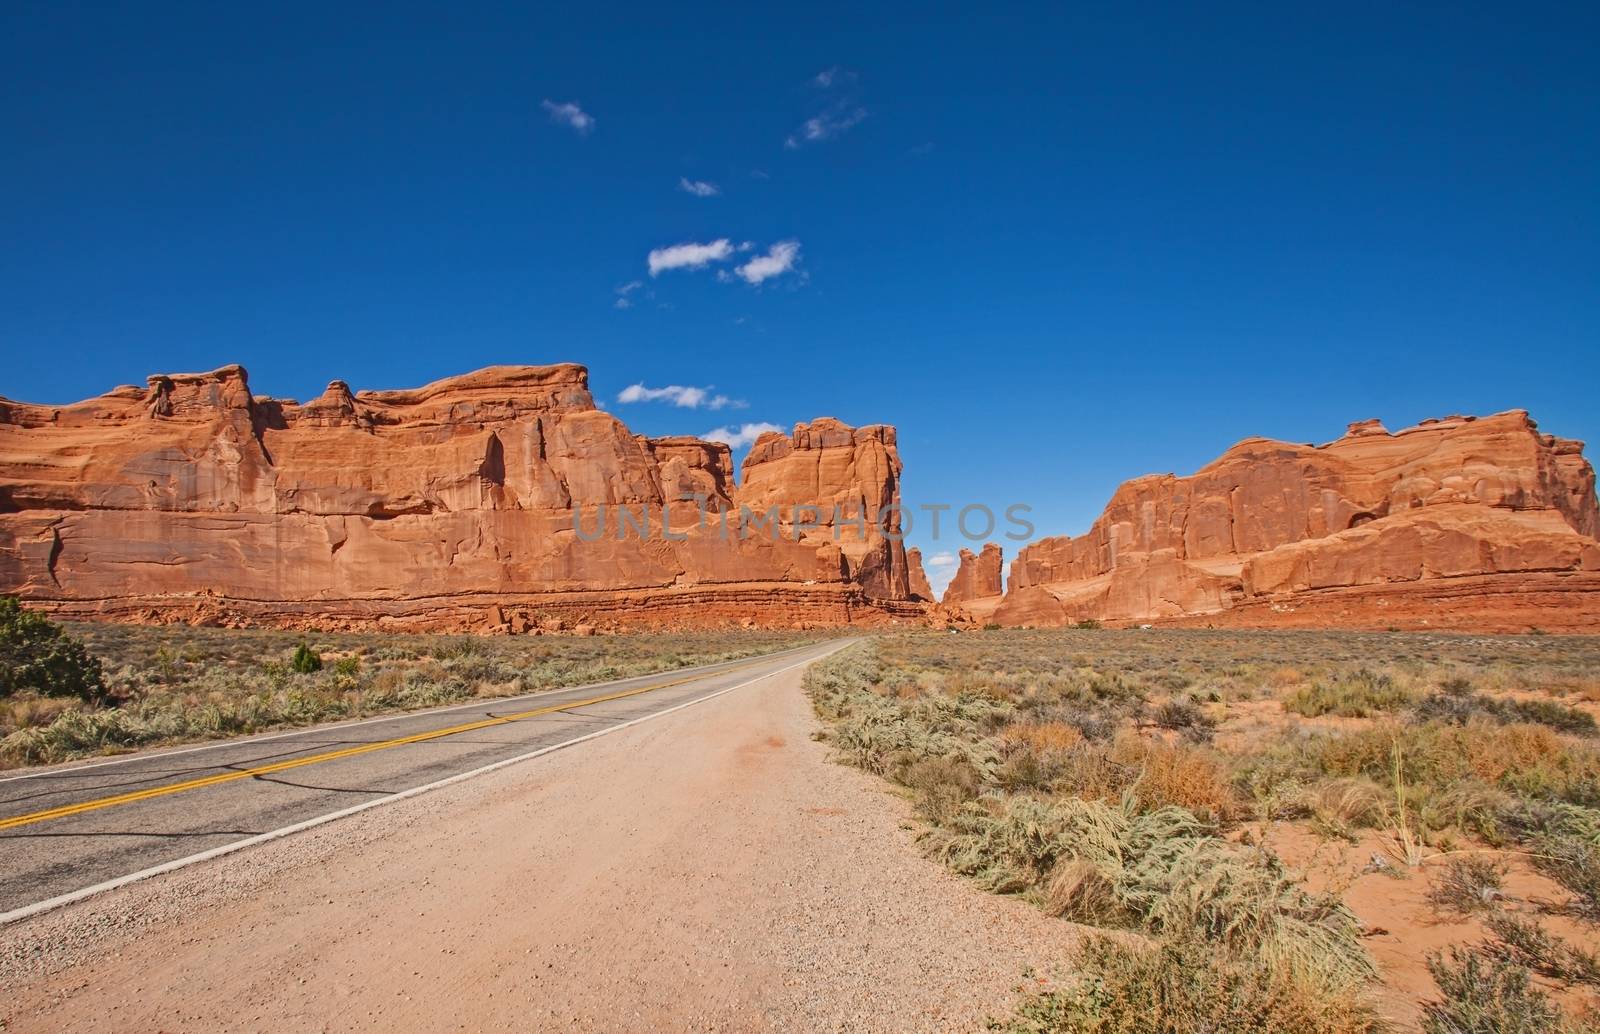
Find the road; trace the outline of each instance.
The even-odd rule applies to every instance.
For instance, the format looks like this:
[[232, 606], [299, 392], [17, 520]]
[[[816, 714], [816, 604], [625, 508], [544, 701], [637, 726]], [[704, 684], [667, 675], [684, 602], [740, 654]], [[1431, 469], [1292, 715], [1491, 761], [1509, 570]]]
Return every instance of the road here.
[[[1023, 974], [1048, 972], [1070, 956], [1078, 929], [1017, 898], [987, 894], [922, 853], [910, 804], [876, 776], [831, 761], [797, 667], [572, 747], [92, 897], [0, 928], [0, 1029], [12, 1034], [170, 1034], [205, 1031], [209, 1034], [387, 1034], [392, 1031], [653, 1032], [928, 1034], [983, 1030], [987, 1017], [1007, 1015]], [[718, 681], [735, 685], [768, 669], [760, 667]]]
[[532, 695], [480, 701], [455, 706], [0, 776], [0, 922], [13, 921], [158, 870], [232, 851], [492, 769], [528, 760], [797, 668], [842, 646], [835, 641], [753, 658]]

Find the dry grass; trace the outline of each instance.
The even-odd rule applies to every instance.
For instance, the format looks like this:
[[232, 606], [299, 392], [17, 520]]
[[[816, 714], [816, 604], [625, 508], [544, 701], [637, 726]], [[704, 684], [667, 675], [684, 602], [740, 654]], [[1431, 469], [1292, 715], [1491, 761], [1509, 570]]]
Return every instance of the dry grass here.
[[[475, 698], [515, 695], [740, 657], [801, 644], [816, 635], [756, 632], [616, 635], [589, 637], [537, 636], [501, 637], [334, 634], [302, 635], [278, 631], [74, 624], [69, 627], [103, 663], [111, 698], [104, 707], [28, 694], [0, 699], [0, 767], [57, 762], [85, 755], [122, 751], [148, 745], [248, 734], [267, 729], [441, 705]], [[322, 659], [320, 670], [296, 671], [292, 659], [302, 645]]]
[[[841, 758], [903, 784], [929, 824], [922, 841], [933, 855], [992, 891], [1020, 894], [1065, 920], [1139, 933], [1114, 941], [1114, 964], [1080, 957], [1080, 979], [1024, 1001], [1007, 1030], [1378, 1030], [1362, 984], [1376, 972], [1337, 897], [1312, 892], [1264, 846], [1278, 822], [1369, 847], [1321, 886], [1349, 887], [1366, 871], [1419, 879], [1443, 858], [1434, 901], [1442, 913], [1501, 916], [1493, 864], [1474, 861], [1489, 844], [1509, 849], [1568, 893], [1546, 906], [1577, 922], [1600, 910], [1600, 751], [1589, 732], [1584, 694], [1600, 667], [1600, 640], [1542, 637], [1068, 630], [889, 636], [812, 669], [807, 683]], [[1555, 1005], [1516, 974], [1586, 973], [1584, 947], [1565, 949], [1531, 917], [1507, 929], [1498, 957], [1437, 965], [1441, 991], [1427, 1022], [1436, 1025], [1464, 1017], [1515, 1023]], [[1468, 965], [1487, 984], [1481, 1001], [1467, 994], [1459, 973]], [[1196, 974], [1211, 987], [1232, 989], [1219, 1000], [1189, 981]], [[1421, 972], [1425, 949], [1418, 943], [1410, 965]], [[1415, 930], [1399, 917], [1403, 945]]]
[[1135, 768], [1140, 772], [1130, 788], [1141, 807], [1152, 810], [1169, 805], [1185, 808], [1207, 822], [1220, 825], [1236, 820], [1241, 810], [1230, 774], [1220, 759], [1208, 752], [1194, 748], [1145, 739], [1128, 730], [1118, 737], [1111, 753], [1112, 761]]

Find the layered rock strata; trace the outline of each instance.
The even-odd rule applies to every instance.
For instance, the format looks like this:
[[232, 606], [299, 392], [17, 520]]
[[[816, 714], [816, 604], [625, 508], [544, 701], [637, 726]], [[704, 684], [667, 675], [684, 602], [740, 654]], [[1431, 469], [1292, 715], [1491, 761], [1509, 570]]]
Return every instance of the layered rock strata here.
[[1582, 443], [1541, 433], [1525, 411], [1511, 411], [1482, 418], [1448, 417], [1392, 433], [1373, 420], [1351, 425], [1342, 439], [1318, 447], [1258, 438], [1242, 441], [1193, 476], [1153, 475], [1125, 482], [1086, 535], [1042, 539], [1019, 551], [995, 620], [1011, 625], [1063, 625], [1087, 619], [1120, 623], [1438, 628], [1485, 630], [1600, 630], [1600, 521], [1593, 469], [1582, 455]]
[[60, 408], [0, 400], [0, 588], [66, 617], [319, 627], [524, 630], [578, 623], [638, 626], [835, 624], [910, 619], [921, 615], [898, 530], [900, 460], [891, 426], [852, 427], [827, 417], [761, 437], [750, 450], [736, 485], [729, 447], [693, 438], [640, 436], [594, 404], [582, 365], [492, 367], [411, 390], [354, 392], [339, 380], [307, 404], [252, 394], [242, 367], [159, 377]]

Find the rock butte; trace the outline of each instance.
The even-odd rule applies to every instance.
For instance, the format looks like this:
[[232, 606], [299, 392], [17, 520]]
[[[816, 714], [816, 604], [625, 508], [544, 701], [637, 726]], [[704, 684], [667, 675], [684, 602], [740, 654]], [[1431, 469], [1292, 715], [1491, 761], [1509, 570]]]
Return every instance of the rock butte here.
[[974, 621], [988, 621], [1002, 602], [1003, 582], [1003, 557], [1001, 548], [996, 543], [986, 543], [978, 555], [964, 548], [959, 551], [959, 567], [941, 599], [942, 606], [949, 610], [961, 609]]
[[935, 598], [932, 588], [927, 578], [923, 564], [921, 551], [916, 547], [911, 547], [906, 550], [907, 561], [909, 572], [909, 577], [908, 581], [911, 595], [920, 601], [933, 602]]
[[[899, 459], [893, 427], [851, 427], [827, 417], [761, 437], [750, 449], [736, 487], [728, 446], [687, 437], [645, 438], [594, 405], [582, 365], [492, 367], [406, 391], [354, 391], [338, 380], [308, 404], [251, 395], [243, 368], [159, 377], [74, 405], [51, 407], [0, 400], [0, 586], [64, 617], [332, 628], [527, 631], [596, 626], [871, 624], [921, 616], [924, 604], [912, 599], [906, 555], [898, 539]], [[722, 533], [719, 515], [782, 507], [782, 535]], [[650, 537], [614, 535], [619, 508], [652, 509]], [[834, 504], [884, 517], [832, 533]], [[573, 527], [575, 507], [593, 538], [601, 505], [612, 508], [604, 537], [586, 542]], [[793, 505], [818, 506], [823, 527], [795, 532]], [[677, 541], [664, 538], [658, 522], [665, 504]], [[702, 523], [693, 494], [705, 496], [708, 516]]]
[[[0, 587], [64, 617], [313, 627], [526, 632], [600, 627], [879, 624], [912, 619], [1058, 626], [1078, 622], [1600, 631], [1600, 523], [1593, 472], [1578, 442], [1541, 434], [1523, 411], [1436, 420], [1391, 435], [1373, 420], [1320, 447], [1249, 438], [1191, 477], [1149, 476], [1125, 483], [1085, 536], [1041, 539], [1018, 553], [1002, 594], [1000, 547], [968, 552], [942, 602], [935, 604], [918, 552], [898, 542], [901, 467], [894, 428], [818, 419], [754, 443], [735, 483], [729, 447], [689, 437], [642, 437], [593, 404], [581, 365], [493, 367], [410, 390], [353, 392], [338, 380], [308, 404], [251, 395], [243, 368], [163, 377], [60, 408], [0, 400]], [[722, 534], [719, 516], [781, 510], [781, 534]], [[617, 509], [650, 510], [653, 534], [615, 536]], [[601, 505], [613, 510], [604, 537], [574, 530], [574, 509], [590, 523]], [[793, 506], [816, 506], [821, 526], [795, 528]], [[832, 528], [836, 505], [877, 519]], [[678, 539], [660, 534], [663, 506]]]
[[1344, 438], [1319, 447], [1256, 438], [1245, 440], [1192, 476], [1154, 475], [1125, 482], [1086, 535], [1042, 539], [1021, 550], [1011, 567], [1007, 591], [991, 619], [1007, 625], [1058, 626], [1088, 619], [1110, 622], [1264, 627], [1298, 626], [1506, 631], [1600, 631], [1600, 522], [1593, 469], [1582, 455], [1582, 443], [1539, 433], [1526, 411], [1510, 411], [1483, 418], [1452, 416], [1390, 434], [1376, 420], [1351, 424]]

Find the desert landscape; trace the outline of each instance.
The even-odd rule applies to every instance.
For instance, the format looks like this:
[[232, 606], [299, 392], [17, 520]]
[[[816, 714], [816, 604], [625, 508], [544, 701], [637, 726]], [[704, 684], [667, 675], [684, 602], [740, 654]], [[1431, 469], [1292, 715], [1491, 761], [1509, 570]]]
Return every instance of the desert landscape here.
[[759, 436], [735, 477], [729, 446], [709, 440], [641, 437], [594, 404], [581, 364], [486, 368], [409, 391], [353, 392], [340, 380], [308, 404], [251, 394], [243, 367], [149, 379], [67, 407], [0, 401], [0, 587], [64, 617], [290, 627], [524, 633], [553, 623], [596, 628], [893, 624], [923, 620], [1032, 627], [1098, 623], [1600, 632], [1600, 512], [1583, 443], [1541, 432], [1526, 412], [1438, 419], [1393, 433], [1367, 419], [1323, 447], [1249, 438], [1192, 476], [1152, 475], [1126, 481], [1085, 536], [1036, 540], [1017, 555], [1002, 585], [1002, 547], [962, 550], [961, 565], [935, 607], [919, 553], [905, 549], [897, 429], [884, 425], [854, 428], [827, 416]]
[[[270, 852], [279, 833], [240, 837], [217, 824], [310, 828], [728, 695], [757, 693], [770, 702], [739, 742], [764, 744], [784, 768], [759, 800], [705, 814], [674, 776], [651, 798], [661, 815], [689, 808], [713, 841], [780, 844], [816, 872], [887, 864], [922, 889], [890, 947], [871, 915], [908, 906], [877, 887], [850, 886], [829, 948], [793, 946], [772, 958], [759, 924], [738, 926], [743, 979], [789, 990], [727, 996], [697, 982], [695, 1005], [639, 1011], [640, 1023], [809, 1030], [836, 1022], [842, 976], [808, 960], [963, 937], [960, 970], [921, 971], [849, 1030], [1429, 1032], [1591, 1029], [1600, 985], [1600, 549], [1594, 475], [1578, 442], [1541, 433], [1525, 412], [1430, 422], [1391, 434], [1374, 421], [1323, 447], [1250, 439], [1191, 477], [1143, 476], [1126, 483], [1084, 537], [1042, 539], [1022, 549], [1006, 573], [998, 543], [962, 551], [936, 601], [918, 549], [903, 545], [901, 474], [894, 427], [851, 428], [830, 417], [765, 434], [735, 476], [726, 445], [634, 435], [590, 397], [578, 365], [498, 368], [449, 379], [414, 392], [352, 393], [339, 382], [309, 405], [249, 395], [243, 369], [153, 378], [62, 409], [7, 403], [0, 427], [7, 634], [1, 778], [10, 848], [4, 938], [11, 977], [25, 992], [5, 1020], [15, 1030], [72, 1027], [74, 1017], [115, 1007], [98, 987], [137, 978], [117, 961], [123, 937], [173, 937], [231, 906], [232, 893], [202, 892], [196, 919], [175, 919], [158, 881], [191, 865], [230, 867], [229, 881], [281, 895], [304, 860], [261, 870], [256, 852]], [[776, 831], [784, 807], [813, 816], [854, 815], [848, 859], [823, 827], [803, 849]], [[541, 984], [576, 1021], [627, 1026], [572, 975]], [[584, 534], [585, 507], [662, 515], [656, 533]], [[755, 882], [796, 876], [753, 869], [712, 899], [692, 895], [673, 906], [722, 916], [748, 898]], [[144, 901], [110, 938], [83, 935], [104, 894]], [[366, 1002], [336, 1011], [353, 1029], [390, 1023], [394, 1013]], [[598, 945], [630, 935], [602, 910], [576, 928]], [[500, 986], [505, 947], [487, 943], [472, 980]], [[903, 804], [821, 771], [852, 765], [880, 780]], [[159, 1006], [228, 1026], [173, 984]], [[662, 956], [636, 960], [634, 994], [655, 997]], [[524, 851], [477, 877], [490, 889], [527, 871]], [[278, 774], [314, 765], [343, 773], [337, 788]], [[735, 794], [742, 753], [705, 769]], [[87, 847], [37, 846], [35, 833], [59, 827]], [[994, 953], [983, 924], [1002, 923], [1016, 951]], [[793, 803], [825, 784], [855, 803]], [[375, 867], [402, 864], [388, 846], [359, 850]], [[739, 535], [751, 512], [771, 510], [765, 534]], [[253, 1021], [294, 1024], [268, 997]], [[199, 756], [178, 770], [142, 750]], [[427, 881], [428, 854], [395, 879]], [[985, 920], [984, 892], [1013, 900]], [[786, 745], [818, 738], [790, 767]], [[172, 965], [202, 971], [175, 944]], [[133, 1027], [155, 1022], [146, 1011], [127, 1015]]]
[[1240, 8], [1173, 5], [495, 5], [7, 5], [0, 9], [0, 354], [0, 1034], [523, 1034], [1600, 1034], [1600, 497], [1597, 493], [1600, 207], [1600, 7], [1577, 4]]

